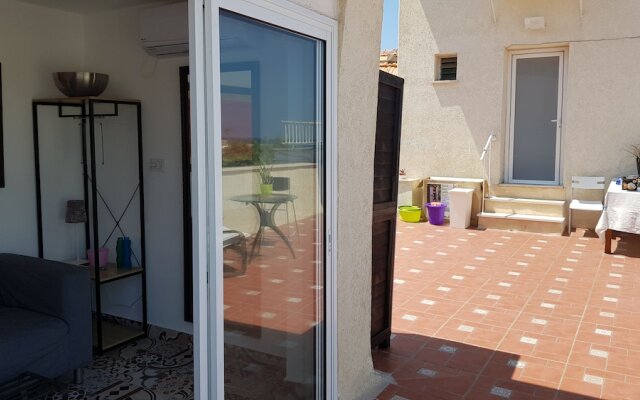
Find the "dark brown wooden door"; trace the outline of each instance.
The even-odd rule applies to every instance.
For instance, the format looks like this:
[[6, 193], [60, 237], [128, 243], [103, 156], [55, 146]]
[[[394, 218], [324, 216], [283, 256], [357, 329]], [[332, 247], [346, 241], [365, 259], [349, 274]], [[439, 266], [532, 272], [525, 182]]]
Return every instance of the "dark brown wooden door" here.
[[403, 88], [404, 80], [394, 75], [380, 71], [377, 116], [374, 168], [372, 237], [372, 300], [371, 343], [372, 347], [388, 347], [390, 343], [392, 308], [392, 297], [398, 185]]

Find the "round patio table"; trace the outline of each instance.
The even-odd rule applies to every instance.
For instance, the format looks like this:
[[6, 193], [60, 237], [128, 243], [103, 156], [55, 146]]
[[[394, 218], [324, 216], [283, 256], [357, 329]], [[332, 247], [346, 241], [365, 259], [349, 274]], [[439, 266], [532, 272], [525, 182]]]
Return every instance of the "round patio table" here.
[[282, 239], [289, 249], [295, 260], [295, 253], [289, 240], [285, 234], [279, 229], [275, 222], [275, 213], [280, 206], [285, 203], [296, 199], [296, 196], [285, 194], [272, 194], [268, 195], [256, 194], [232, 196], [229, 200], [253, 205], [259, 213], [260, 225], [251, 249], [250, 258], [253, 258], [257, 246], [259, 247], [263, 237], [265, 228], [270, 228]]

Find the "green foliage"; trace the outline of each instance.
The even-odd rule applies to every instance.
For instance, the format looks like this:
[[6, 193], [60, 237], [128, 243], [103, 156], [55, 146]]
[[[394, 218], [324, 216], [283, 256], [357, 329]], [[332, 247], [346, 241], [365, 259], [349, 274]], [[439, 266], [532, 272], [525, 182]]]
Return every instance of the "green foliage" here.
[[275, 156], [274, 145], [266, 143], [254, 143], [254, 161], [258, 166], [258, 173], [260, 177], [262, 184], [273, 184], [273, 179], [271, 173], [273, 169], [273, 165]]

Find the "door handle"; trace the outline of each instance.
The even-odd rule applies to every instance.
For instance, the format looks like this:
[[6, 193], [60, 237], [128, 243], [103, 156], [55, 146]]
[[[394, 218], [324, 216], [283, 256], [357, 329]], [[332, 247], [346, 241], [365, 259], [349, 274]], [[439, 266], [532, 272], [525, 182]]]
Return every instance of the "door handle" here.
[[559, 129], [560, 128], [562, 127], [561, 122], [562, 121], [557, 119], [553, 119], [549, 122], [556, 123], [557, 123]]

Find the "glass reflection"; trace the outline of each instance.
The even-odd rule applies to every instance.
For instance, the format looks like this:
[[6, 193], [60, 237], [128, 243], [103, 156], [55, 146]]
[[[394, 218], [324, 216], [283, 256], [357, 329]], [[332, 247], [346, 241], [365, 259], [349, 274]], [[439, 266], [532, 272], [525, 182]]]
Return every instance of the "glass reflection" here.
[[323, 399], [324, 341], [324, 152], [324, 42], [223, 11], [220, 17], [224, 231], [225, 397], [229, 399]]

